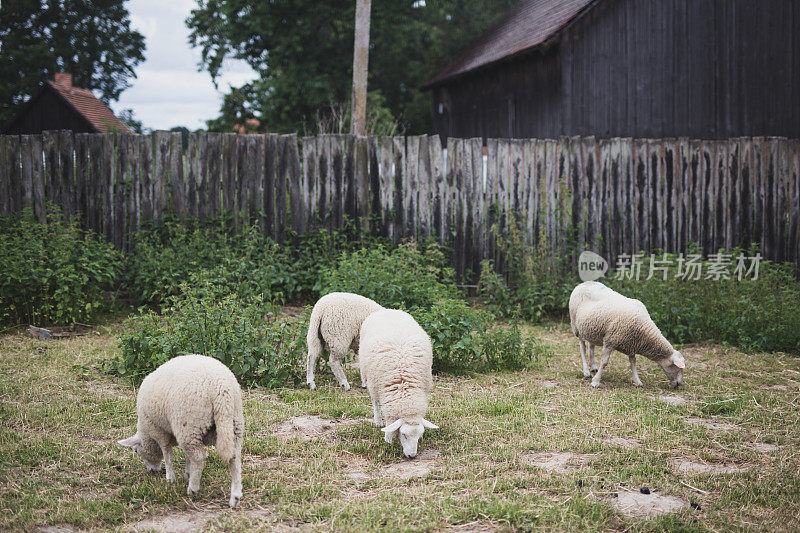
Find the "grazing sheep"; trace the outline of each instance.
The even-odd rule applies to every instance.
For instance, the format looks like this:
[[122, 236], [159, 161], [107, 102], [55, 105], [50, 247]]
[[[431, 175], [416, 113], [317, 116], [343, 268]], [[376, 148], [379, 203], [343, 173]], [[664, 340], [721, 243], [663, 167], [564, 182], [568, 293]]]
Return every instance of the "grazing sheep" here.
[[163, 364], [145, 378], [139, 389], [137, 397], [137, 431], [134, 436], [118, 441], [121, 445], [133, 448], [151, 472], [160, 472], [162, 459], [165, 463], [167, 481], [175, 482], [172, 448], [177, 445], [184, 450], [186, 457], [185, 478], [188, 482], [187, 494], [192, 495], [198, 492], [206, 455], [205, 446], [215, 444], [220, 458], [228, 465], [232, 480], [229, 505], [236, 508], [242, 496], [241, 457], [244, 425], [241, 390], [235, 376], [224, 364], [213, 358], [195, 354], [176, 357]]
[[[609, 360], [611, 352], [616, 350], [628, 355], [635, 385], [642, 386], [637, 370], [635, 360], [636, 354], [640, 354], [658, 363], [662, 368], [674, 387], [681, 385], [685, 362], [684, 357], [666, 340], [650, 317], [646, 308], [639, 300], [628, 298], [598, 282], [588, 281], [577, 286], [573, 291], [570, 298], [569, 307], [572, 331], [579, 340], [584, 376], [588, 378], [591, 374], [586, 359], [586, 349], [584, 343], [588, 343], [592, 370], [598, 371], [590, 383], [594, 388], [599, 386], [603, 370]], [[599, 368], [595, 366], [594, 353], [594, 345], [603, 346], [603, 352]]]
[[[328, 349], [330, 367], [341, 386], [346, 390], [351, 389], [341, 363], [351, 347], [357, 354], [359, 346], [359, 330], [365, 318], [372, 313], [384, 308], [370, 299], [353, 293], [331, 293], [320, 298], [314, 306], [310, 319], [307, 340], [308, 353], [307, 358], [307, 383], [311, 389], [315, 389], [314, 371], [317, 359], [322, 353], [324, 346]], [[362, 388], [366, 385], [362, 374]]]
[[410, 314], [398, 310], [382, 310], [373, 313], [363, 321], [360, 332], [361, 344], [359, 352], [359, 360], [362, 379], [365, 379], [373, 405], [374, 423], [379, 427], [384, 425], [385, 441], [390, 444], [398, 433], [405, 457], [412, 458], [417, 455], [418, 442], [426, 428], [435, 429], [439, 427], [424, 419], [428, 406], [428, 398], [433, 387], [432, 368], [432, 345], [429, 337]]

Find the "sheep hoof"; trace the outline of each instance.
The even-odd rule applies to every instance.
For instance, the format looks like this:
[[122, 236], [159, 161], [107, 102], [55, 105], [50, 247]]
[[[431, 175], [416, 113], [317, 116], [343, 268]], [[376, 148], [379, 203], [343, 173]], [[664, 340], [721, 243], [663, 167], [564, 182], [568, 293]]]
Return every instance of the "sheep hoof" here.
[[592, 377], [590, 373], [586, 372], [583, 373], [584, 378], [588, 379]]
[[599, 381], [597, 382], [593, 381], [592, 380], [591, 385], [594, 388], [598, 388], [600, 386], [600, 382]]
[[643, 387], [643, 383], [640, 381], [638, 382], [634, 382], [634, 385], [637, 387]]
[[241, 499], [241, 495], [236, 495], [232, 494], [230, 498], [229, 503], [230, 508], [236, 508], [239, 504]]
[[350, 386], [349, 384], [345, 383], [346, 384], [342, 384], [342, 388], [343, 387], [345, 391], [349, 391], [351, 387]]
[[317, 389], [316, 388], [315, 382], [311, 381], [312, 382], [308, 382], [308, 385], [311, 390]]
[[173, 474], [168, 473], [166, 476], [167, 481], [171, 483], [174, 483], [176, 480], [175, 475]]
[[188, 471], [187, 469], [184, 473], [184, 481], [188, 483], [190, 476]]
[[187, 488], [187, 495], [191, 497], [192, 497], [198, 494], [199, 492], [199, 488], [195, 489], [194, 489], [190, 486], [188, 487]]

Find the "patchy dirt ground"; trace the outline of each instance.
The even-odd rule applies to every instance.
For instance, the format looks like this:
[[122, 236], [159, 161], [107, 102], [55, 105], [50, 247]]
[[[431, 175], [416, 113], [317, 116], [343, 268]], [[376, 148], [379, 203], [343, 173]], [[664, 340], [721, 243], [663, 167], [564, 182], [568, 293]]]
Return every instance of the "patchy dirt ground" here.
[[[633, 387], [627, 358], [614, 353], [600, 390], [593, 390], [582, 376], [577, 346], [564, 325], [527, 328], [543, 342], [544, 354], [525, 371], [471, 376], [437, 376], [428, 418], [442, 428], [425, 432], [417, 459], [404, 459], [399, 444], [388, 445], [372, 422], [368, 394], [358, 387], [343, 392], [327, 371], [317, 377], [317, 389], [245, 390], [244, 500], [238, 510], [226, 508], [230, 480], [226, 468], [211, 449], [197, 498], [187, 498], [182, 477], [185, 460], [182, 451], [175, 452], [179, 481], [171, 485], [160, 475], [148, 474], [138, 458], [114, 443], [135, 430], [135, 390], [126, 382], [108, 378], [97, 369], [117, 349], [114, 335], [87, 336], [48, 344], [20, 336], [0, 336], [0, 530], [320, 531], [407, 530], [474, 532], [529, 530], [575, 530], [634, 531], [764, 529], [800, 530], [800, 455], [800, 360], [780, 354], [741, 354], [728, 347], [693, 345], [683, 350], [688, 364], [683, 386], [672, 389], [660, 368], [645, 359], [639, 365], [644, 388]], [[347, 378], [357, 384], [358, 371], [350, 364]], [[741, 369], [741, 358], [747, 357], [755, 371]]]

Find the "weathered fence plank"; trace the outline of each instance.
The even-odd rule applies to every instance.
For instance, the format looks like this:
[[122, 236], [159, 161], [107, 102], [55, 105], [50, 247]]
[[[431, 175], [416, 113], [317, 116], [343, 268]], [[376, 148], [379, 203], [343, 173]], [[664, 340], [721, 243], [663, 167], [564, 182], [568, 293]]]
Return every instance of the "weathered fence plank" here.
[[222, 174], [221, 178], [222, 194], [222, 208], [226, 216], [233, 217], [235, 206], [236, 178], [236, 158], [238, 155], [236, 148], [236, 139], [237, 135], [234, 133], [224, 133], [222, 136], [222, 159], [221, 168]]
[[276, 191], [277, 186], [276, 171], [278, 143], [278, 138], [277, 134], [266, 134], [264, 141], [264, 162], [263, 173], [261, 177], [263, 196], [262, 212], [263, 216], [263, 235], [276, 240], [276, 223], [275, 219]]
[[409, 136], [406, 140], [406, 149], [405, 168], [403, 186], [403, 236], [407, 238], [415, 239], [417, 235], [418, 211], [418, 174], [420, 141], [420, 137], [416, 136]]
[[139, 140], [138, 135], [131, 134], [126, 149], [125, 191], [126, 203], [126, 218], [125, 233], [123, 239], [125, 249], [132, 247], [134, 234], [138, 230], [139, 214], [139, 192], [140, 186], [139, 165], [140, 161], [139, 154]]
[[216, 218], [220, 213], [220, 204], [221, 164], [221, 150], [222, 136], [220, 133], [210, 132], [207, 137], [207, 195], [208, 206], [207, 213], [207, 218]]
[[[46, 201], [61, 207], [59, 180], [61, 173], [59, 161], [59, 152], [58, 145], [59, 135], [57, 131], [43, 131], [43, 138], [45, 170], [46, 178], [45, 185]], [[21, 207], [21, 196], [19, 201]]]
[[370, 183], [371, 179], [369, 171], [369, 139], [366, 137], [357, 137], [353, 140], [355, 157], [354, 163], [356, 180], [355, 181], [356, 217], [359, 230], [362, 234], [367, 234], [370, 230], [371, 202], [370, 193]]
[[42, 146], [42, 135], [30, 135], [28, 138], [30, 145], [30, 156], [24, 161], [28, 161], [30, 165], [34, 214], [37, 220], [42, 223], [46, 223], [45, 177], [43, 169]]
[[[198, 157], [198, 147], [199, 139], [197, 134], [192, 133], [188, 135], [187, 143], [186, 164], [186, 185], [185, 189], [186, 193], [186, 199], [185, 204], [187, 217], [194, 219], [199, 218], [198, 207], [198, 178], [199, 174]], [[146, 175], [143, 171], [142, 178], [144, 179]]]
[[304, 200], [305, 202], [304, 209], [307, 219], [307, 230], [316, 227], [314, 217], [317, 206], [318, 191], [317, 190], [317, 175], [316, 171], [317, 153], [317, 146], [316, 137], [310, 136], [302, 138], [303, 175], [305, 194]]
[[431, 184], [432, 178], [431, 174], [430, 145], [430, 138], [426, 135], [419, 137], [418, 166], [418, 182], [419, 186], [418, 207], [418, 236], [420, 240], [425, 239], [431, 235], [432, 220], [431, 199]]
[[[209, 217], [209, 193], [208, 189], [209, 185], [208, 166], [208, 133], [200, 133], [198, 137], [197, 148], [197, 170], [198, 174], [197, 179], [197, 199], [198, 203], [197, 210], [197, 215], [200, 222], [204, 222]], [[250, 157], [255, 161], [255, 154]]]
[[380, 181], [381, 228], [383, 234], [392, 240], [394, 235], [394, 227], [393, 220], [395, 216], [394, 203], [394, 176], [393, 167], [394, 161], [393, 142], [393, 138], [388, 136], [382, 136], [379, 141], [379, 146], [380, 154], [379, 159], [380, 171], [379, 175]]
[[[157, 131], [155, 134], [155, 170], [153, 180], [153, 213], [154, 219], [159, 220], [163, 217], [167, 209], [167, 184], [169, 179], [170, 161], [170, 132], [164, 131]], [[209, 204], [214, 205], [212, 200]]]
[[406, 164], [406, 137], [397, 136], [392, 138], [393, 148], [393, 164], [392, 162], [394, 187], [393, 188], [394, 212], [395, 215], [393, 223], [393, 239], [396, 244], [404, 237], [404, 224], [406, 216], [404, 212], [404, 179]]
[[88, 212], [87, 199], [88, 196], [87, 191], [89, 177], [90, 167], [88, 138], [89, 134], [85, 133], [79, 133], [75, 135], [75, 198], [76, 202], [75, 206], [77, 214], [80, 216], [81, 225], [87, 228], [87, 216]]
[[381, 211], [380, 170], [378, 140], [377, 136], [371, 136], [368, 140], [369, 189], [370, 204], [369, 231], [373, 234], [380, 234], [381, 228], [381, 222], [380, 218]]
[[170, 137], [169, 174], [170, 205], [174, 214], [178, 216], [181, 220], [185, 220], [187, 216], [186, 204], [187, 200], [186, 195], [184, 175], [183, 157], [182, 134], [179, 132], [171, 132]]

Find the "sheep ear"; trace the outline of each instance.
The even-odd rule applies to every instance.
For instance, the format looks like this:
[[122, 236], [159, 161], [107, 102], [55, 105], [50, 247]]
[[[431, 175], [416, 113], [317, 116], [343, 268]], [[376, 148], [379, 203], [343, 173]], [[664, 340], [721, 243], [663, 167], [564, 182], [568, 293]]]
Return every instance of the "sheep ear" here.
[[436, 425], [431, 422], [426, 420], [427, 419], [422, 419], [422, 424], [425, 428], [430, 429], [439, 429], [439, 426]]
[[671, 358], [673, 363], [679, 368], [684, 369], [685, 367], [685, 360], [682, 355], [678, 352], [676, 352], [672, 354]]
[[141, 437], [137, 433], [137, 435], [132, 436], [122, 440], [119, 440], [118, 443], [119, 444], [126, 447], [134, 447], [138, 445], [141, 445], [142, 441]]
[[388, 433], [393, 432], [397, 430], [403, 425], [403, 419], [399, 419], [394, 422], [388, 426], [383, 428], [382, 431], [386, 433]]

